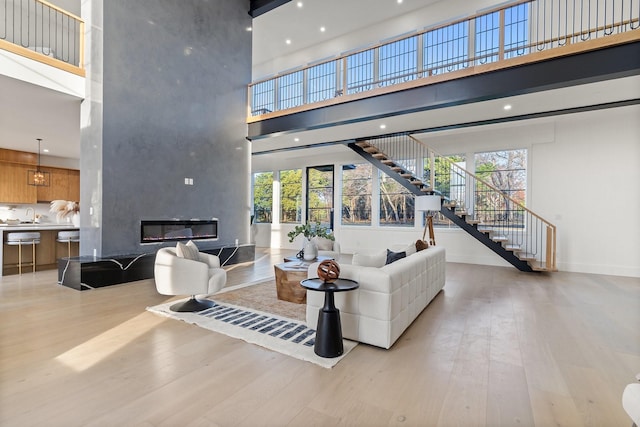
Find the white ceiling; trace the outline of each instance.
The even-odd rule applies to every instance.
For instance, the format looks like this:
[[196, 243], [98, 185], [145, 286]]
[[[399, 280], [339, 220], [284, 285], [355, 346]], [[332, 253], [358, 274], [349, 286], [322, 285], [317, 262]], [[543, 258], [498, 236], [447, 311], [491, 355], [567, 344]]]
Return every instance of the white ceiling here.
[[57, 157], [79, 159], [80, 152], [80, 105], [81, 101], [77, 98], [56, 91], [31, 84], [0, 75], [0, 142], [0, 147], [21, 151], [32, 152], [38, 152], [37, 138], [42, 138], [42, 150], [46, 149], [50, 152], [42, 155]]

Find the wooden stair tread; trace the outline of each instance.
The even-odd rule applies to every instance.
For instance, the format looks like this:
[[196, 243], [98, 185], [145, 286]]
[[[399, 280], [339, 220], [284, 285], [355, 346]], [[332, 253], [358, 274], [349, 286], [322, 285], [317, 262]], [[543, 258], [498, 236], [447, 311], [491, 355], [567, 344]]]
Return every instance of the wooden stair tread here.
[[505, 249], [509, 251], [520, 251], [522, 246], [518, 245], [509, 244], [505, 246]]
[[381, 162], [387, 165], [395, 165], [395, 162], [393, 160], [387, 159], [383, 159], [385, 160], [381, 160]]
[[467, 223], [472, 225], [476, 225], [481, 223], [481, 221], [476, 219], [466, 219]]
[[517, 255], [520, 260], [527, 261], [534, 261], [538, 258], [533, 254], [529, 253], [521, 253]]

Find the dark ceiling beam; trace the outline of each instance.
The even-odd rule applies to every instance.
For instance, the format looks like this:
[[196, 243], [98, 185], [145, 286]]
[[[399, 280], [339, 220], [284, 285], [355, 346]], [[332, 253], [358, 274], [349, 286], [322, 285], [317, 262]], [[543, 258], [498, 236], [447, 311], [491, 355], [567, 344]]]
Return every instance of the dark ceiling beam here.
[[401, 91], [315, 109], [248, 124], [248, 140], [266, 139], [285, 133], [317, 129], [405, 114], [442, 108], [579, 85], [640, 74], [640, 41], [603, 49], [481, 74]]
[[292, 0], [250, 0], [250, 8], [249, 13], [252, 18], [255, 18], [278, 7], [291, 1]]

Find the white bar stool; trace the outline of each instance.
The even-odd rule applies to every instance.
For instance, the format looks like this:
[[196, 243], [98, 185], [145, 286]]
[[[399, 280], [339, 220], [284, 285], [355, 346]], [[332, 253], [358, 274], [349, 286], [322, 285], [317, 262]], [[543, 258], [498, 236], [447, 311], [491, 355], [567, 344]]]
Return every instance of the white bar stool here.
[[73, 230], [71, 231], [59, 231], [57, 237], [57, 242], [66, 243], [68, 248], [68, 257], [71, 258], [71, 243], [79, 243], [80, 239], [79, 232], [78, 230]]
[[[31, 262], [33, 273], [36, 269], [36, 245], [40, 243], [40, 232], [14, 232], [7, 234], [7, 245], [17, 245], [19, 254], [18, 255], [18, 262], [19, 274], [22, 275], [22, 245], [32, 245], [32, 262]], [[23, 265], [29, 265], [28, 263]]]

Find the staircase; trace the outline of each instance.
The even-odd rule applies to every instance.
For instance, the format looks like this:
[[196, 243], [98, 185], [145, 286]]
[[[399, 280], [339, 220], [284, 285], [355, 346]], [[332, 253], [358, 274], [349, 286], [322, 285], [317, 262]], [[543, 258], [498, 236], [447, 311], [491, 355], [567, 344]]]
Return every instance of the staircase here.
[[[510, 197], [503, 191], [477, 177], [446, 157], [440, 155], [410, 134], [402, 133], [348, 143], [348, 147], [385, 173], [415, 195], [437, 194], [442, 197], [441, 214], [518, 269], [525, 272], [544, 271], [556, 271], [556, 227]], [[448, 172], [444, 178], [435, 173], [437, 164]]]

